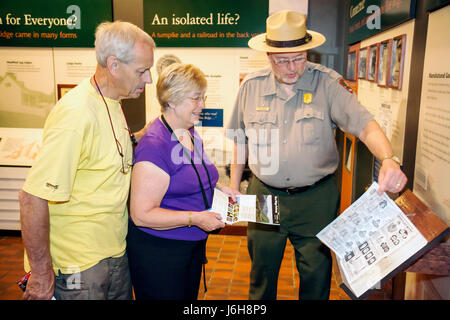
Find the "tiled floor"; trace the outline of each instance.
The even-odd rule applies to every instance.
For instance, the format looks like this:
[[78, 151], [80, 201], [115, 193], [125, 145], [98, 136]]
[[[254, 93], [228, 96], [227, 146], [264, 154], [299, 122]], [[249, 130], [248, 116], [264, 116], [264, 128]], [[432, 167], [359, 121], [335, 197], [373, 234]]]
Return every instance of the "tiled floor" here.
[[[199, 300], [247, 300], [249, 288], [249, 276], [251, 263], [247, 248], [247, 240], [245, 236], [220, 235], [213, 235], [208, 239], [207, 246], [207, 253], [208, 263], [206, 266], [206, 278], [208, 291], [204, 293], [203, 282], [199, 294]], [[299, 277], [296, 269], [294, 255], [294, 249], [288, 241], [279, 275], [278, 284], [277, 299], [282, 300], [289, 300], [298, 299]], [[332, 300], [346, 300], [350, 298], [339, 288], [333, 274], [330, 298]]]
[[[208, 291], [204, 293], [203, 280], [200, 290], [198, 300], [248, 300], [250, 261], [247, 249], [247, 240], [245, 236], [227, 235], [211, 235], [207, 243], [207, 253], [208, 263], [206, 267], [206, 278]], [[21, 299], [22, 293], [15, 282], [24, 275], [23, 266], [23, 246], [20, 236], [13, 234], [0, 234], [0, 300], [6, 300]], [[288, 243], [285, 252], [279, 276], [277, 299], [286, 300], [298, 299], [299, 278], [296, 270], [293, 247]], [[333, 272], [330, 300], [349, 300], [348, 296], [339, 288]], [[372, 295], [372, 299], [381, 299], [385, 297], [378, 295]]]

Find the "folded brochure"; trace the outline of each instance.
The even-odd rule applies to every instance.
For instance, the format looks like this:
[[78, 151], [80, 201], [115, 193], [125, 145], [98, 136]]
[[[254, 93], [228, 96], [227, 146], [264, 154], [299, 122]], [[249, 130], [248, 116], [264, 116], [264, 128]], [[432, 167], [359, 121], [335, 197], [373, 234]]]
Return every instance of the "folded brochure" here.
[[243, 221], [279, 225], [280, 221], [278, 197], [271, 195], [237, 195], [235, 201], [225, 193], [216, 188], [214, 192], [213, 202], [210, 211], [216, 212], [222, 215], [222, 220], [227, 224], [231, 224]]

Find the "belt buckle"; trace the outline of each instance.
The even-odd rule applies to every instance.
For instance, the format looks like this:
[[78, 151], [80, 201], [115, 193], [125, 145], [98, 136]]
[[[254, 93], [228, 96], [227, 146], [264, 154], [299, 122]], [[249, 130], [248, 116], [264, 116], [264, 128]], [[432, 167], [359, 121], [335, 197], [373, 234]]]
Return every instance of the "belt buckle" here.
[[297, 188], [288, 188], [287, 187], [286, 192], [290, 195], [291, 195], [295, 193], [291, 192]]

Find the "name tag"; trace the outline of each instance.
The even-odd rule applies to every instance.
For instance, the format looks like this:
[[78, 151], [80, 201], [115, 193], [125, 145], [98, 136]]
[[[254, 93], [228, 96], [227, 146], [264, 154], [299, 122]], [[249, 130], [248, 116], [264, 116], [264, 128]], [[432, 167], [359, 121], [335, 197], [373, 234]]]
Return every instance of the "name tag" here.
[[256, 111], [269, 111], [269, 107], [263, 106], [259, 106], [261, 107], [256, 107]]

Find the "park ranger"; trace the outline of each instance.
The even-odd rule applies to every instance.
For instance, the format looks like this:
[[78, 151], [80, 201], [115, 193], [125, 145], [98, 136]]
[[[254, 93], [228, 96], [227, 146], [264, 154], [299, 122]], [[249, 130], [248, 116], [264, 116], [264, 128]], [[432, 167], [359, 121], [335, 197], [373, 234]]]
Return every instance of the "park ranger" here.
[[241, 84], [227, 132], [235, 141], [234, 159], [231, 168], [231, 187], [238, 192], [246, 158], [252, 174], [247, 191], [250, 194], [273, 194], [279, 196], [281, 222], [279, 227], [254, 223], [248, 225], [248, 249], [252, 261], [249, 299], [276, 299], [278, 275], [287, 238], [295, 248], [295, 258], [300, 278], [299, 299], [328, 299], [331, 279], [331, 256], [329, 250], [314, 236], [337, 216], [340, 198], [334, 174], [338, 166], [339, 156], [335, 141], [334, 131], [336, 127], [358, 137], [382, 163], [379, 176], [379, 194], [385, 191], [400, 192], [408, 181], [392, 151], [390, 143], [371, 114], [360, 104], [350, 88], [338, 73], [324, 66], [307, 61], [307, 50], [319, 46], [325, 42], [325, 37], [319, 33], [306, 29], [306, 16], [294, 11], [284, 10], [272, 14], [266, 21], [266, 33], [254, 37], [248, 42], [251, 48], [267, 53], [270, 67], [248, 75]]

